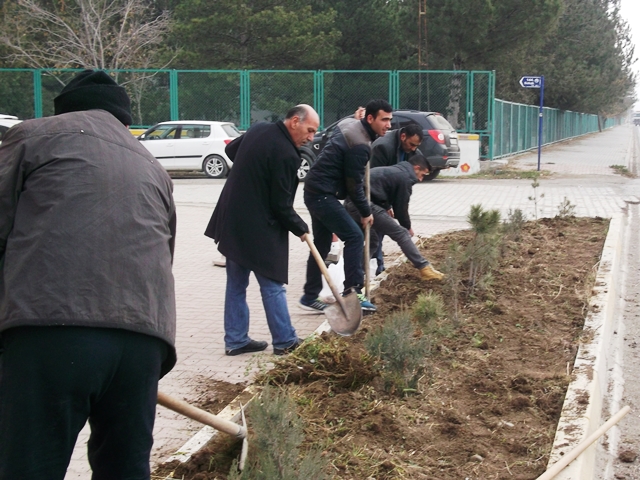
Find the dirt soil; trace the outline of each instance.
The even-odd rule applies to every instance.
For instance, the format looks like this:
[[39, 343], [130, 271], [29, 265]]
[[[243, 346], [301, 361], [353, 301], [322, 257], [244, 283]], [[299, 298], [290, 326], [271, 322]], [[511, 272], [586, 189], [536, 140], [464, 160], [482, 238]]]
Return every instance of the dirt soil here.
[[[415, 268], [406, 263], [394, 269], [373, 295], [379, 312], [366, 317], [360, 330], [353, 337], [343, 338], [326, 334], [279, 361], [260, 381], [283, 387], [295, 399], [305, 423], [305, 446], [322, 449], [328, 479], [500, 479], [521, 480], [537, 478], [546, 468], [580, 336], [609, 221], [597, 218], [563, 219], [555, 218], [526, 223], [519, 241], [504, 242], [499, 266], [494, 270], [492, 286], [462, 303], [457, 322], [453, 322], [450, 287], [445, 283], [421, 282]], [[444, 297], [449, 313], [423, 329], [416, 326], [416, 336], [428, 335], [432, 346], [416, 391], [409, 394], [385, 389], [379, 362], [368, 354], [362, 341], [391, 315], [413, 304], [419, 294], [430, 290]], [[154, 473], [154, 478], [166, 478], [169, 473], [184, 480], [226, 479], [232, 459], [238, 455], [240, 446], [222, 434], [185, 465], [170, 465]], [[437, 268], [444, 264], [451, 243], [466, 244], [471, 238], [471, 231], [459, 231], [428, 238], [423, 251]]]

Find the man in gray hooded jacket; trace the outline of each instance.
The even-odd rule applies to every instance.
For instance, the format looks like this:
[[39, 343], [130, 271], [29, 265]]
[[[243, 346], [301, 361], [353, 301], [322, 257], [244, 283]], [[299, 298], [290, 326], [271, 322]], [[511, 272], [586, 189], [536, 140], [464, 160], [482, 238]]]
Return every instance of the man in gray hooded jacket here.
[[55, 100], [55, 116], [25, 121], [6, 132], [0, 150], [0, 479], [63, 480], [78, 434], [88, 419], [91, 430], [87, 453], [94, 479], [148, 479], [158, 380], [175, 365], [175, 305], [173, 277], [171, 271], [175, 233], [175, 208], [169, 175], [125, 127], [132, 123], [129, 96], [104, 71], [85, 70], [70, 81]]

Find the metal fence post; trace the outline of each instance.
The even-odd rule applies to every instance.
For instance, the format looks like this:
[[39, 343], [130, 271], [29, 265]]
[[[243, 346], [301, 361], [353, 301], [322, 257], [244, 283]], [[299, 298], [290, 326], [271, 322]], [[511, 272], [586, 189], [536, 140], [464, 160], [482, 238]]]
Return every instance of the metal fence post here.
[[37, 69], [33, 71], [33, 79], [34, 101], [34, 114], [35, 118], [40, 118], [43, 116], [42, 87], [42, 83], [41, 70]]
[[174, 69], [169, 72], [169, 88], [170, 110], [170, 120], [172, 121], [179, 120], [178, 90], [178, 72]]
[[324, 129], [324, 77], [322, 71], [319, 70], [314, 72], [314, 107], [319, 116], [320, 121], [319, 125], [319, 129]]
[[400, 101], [400, 90], [399, 71], [390, 71], [389, 74], [390, 75], [389, 82], [389, 98], [393, 109], [399, 109]]
[[250, 127], [251, 117], [250, 85], [250, 75], [247, 70], [243, 70], [240, 74], [240, 130], [246, 130]]

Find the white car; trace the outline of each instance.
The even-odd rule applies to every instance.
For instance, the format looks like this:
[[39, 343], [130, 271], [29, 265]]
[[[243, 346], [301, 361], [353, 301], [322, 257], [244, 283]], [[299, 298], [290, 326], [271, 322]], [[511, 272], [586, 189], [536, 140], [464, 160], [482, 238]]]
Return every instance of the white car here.
[[230, 122], [208, 121], [169, 121], [160, 123], [152, 127], [137, 137], [140, 141], [166, 170], [202, 170], [209, 178], [224, 178], [233, 164], [225, 153], [225, 146], [241, 134], [234, 124]]
[[21, 122], [23, 120], [18, 120], [18, 118], [10, 115], [0, 114], [0, 144], [6, 131], [13, 126]]

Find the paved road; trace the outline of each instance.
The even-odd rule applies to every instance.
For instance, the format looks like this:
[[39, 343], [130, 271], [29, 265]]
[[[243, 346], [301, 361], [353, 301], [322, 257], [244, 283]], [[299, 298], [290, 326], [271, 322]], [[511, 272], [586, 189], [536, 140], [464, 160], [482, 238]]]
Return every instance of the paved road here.
[[[609, 217], [626, 208], [625, 198], [638, 194], [640, 181], [617, 175], [610, 165], [621, 165], [635, 172], [636, 128], [624, 126], [545, 149], [542, 156], [542, 169], [554, 172], [552, 178], [543, 178], [537, 190], [538, 201], [537, 212], [531, 197], [534, 193], [530, 180], [509, 180], [440, 178], [433, 182], [415, 186], [410, 209], [415, 233], [424, 236], [467, 227], [465, 219], [471, 205], [482, 204], [484, 208], [497, 208], [505, 215], [509, 210], [520, 208], [531, 220], [537, 216], [554, 216], [565, 197], [573, 204], [577, 215]], [[249, 382], [259, 357], [263, 363], [269, 360], [270, 354], [229, 357], [224, 356], [222, 316], [224, 303], [225, 270], [212, 265], [213, 260], [220, 258], [214, 243], [202, 234], [225, 181], [197, 179], [176, 179], [174, 193], [178, 211], [178, 231], [174, 272], [176, 282], [178, 323], [177, 330], [178, 364], [160, 383], [161, 391], [189, 401], [197, 400], [199, 387], [207, 378], [240, 383]], [[202, 426], [159, 407], [154, 432], [155, 442], [151, 462], [161, 462], [181, 447]], [[293, 322], [300, 336], [307, 336], [322, 323], [323, 317], [304, 313], [295, 306], [302, 291], [308, 249], [293, 235], [290, 242], [290, 283], [288, 287], [288, 300]], [[270, 340], [256, 282], [252, 279], [248, 296], [252, 317], [250, 335], [257, 340]], [[89, 433], [86, 428], [81, 434], [65, 479], [90, 479], [90, 472], [86, 458], [86, 441]], [[533, 153], [509, 159], [510, 166], [531, 171], [537, 167], [537, 154]], [[310, 223], [302, 199], [300, 187], [295, 206], [304, 219]], [[639, 278], [627, 291], [628, 295], [640, 295]], [[385, 255], [397, 255], [397, 251], [388, 240], [385, 244]], [[632, 238], [636, 249], [638, 238]]]

